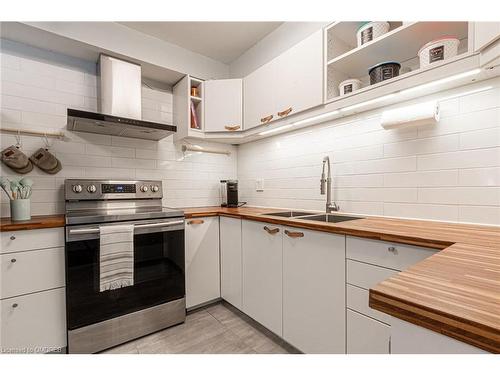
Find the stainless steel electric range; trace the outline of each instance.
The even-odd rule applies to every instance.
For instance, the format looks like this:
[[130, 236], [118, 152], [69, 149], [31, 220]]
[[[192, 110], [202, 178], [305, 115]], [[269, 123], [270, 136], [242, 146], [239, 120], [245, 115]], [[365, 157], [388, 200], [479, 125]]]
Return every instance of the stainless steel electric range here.
[[[183, 322], [185, 318], [185, 260], [184, 237], [184, 213], [179, 210], [162, 207], [162, 181], [119, 181], [70, 179], [65, 181], [66, 217], [66, 290], [68, 345], [68, 353], [94, 353], [164, 328]], [[121, 224], [134, 224], [134, 281], [132, 286], [99, 292], [99, 281], [100, 227]]]

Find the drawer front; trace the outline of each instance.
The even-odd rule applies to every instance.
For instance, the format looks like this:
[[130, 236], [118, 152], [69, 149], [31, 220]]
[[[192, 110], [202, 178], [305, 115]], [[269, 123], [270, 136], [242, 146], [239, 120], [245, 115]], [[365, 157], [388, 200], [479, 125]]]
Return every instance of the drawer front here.
[[0, 301], [1, 315], [1, 348], [3, 352], [50, 352], [66, 346], [65, 287], [19, 297], [10, 298]]
[[403, 270], [416, 263], [434, 254], [438, 250], [426, 248], [368, 239], [353, 237], [347, 237], [346, 248], [347, 258], [398, 270]]
[[351, 309], [385, 323], [390, 325], [390, 318], [388, 315], [373, 309], [369, 307], [369, 292], [368, 290], [351, 285], [347, 285], [347, 307]]
[[2, 299], [24, 294], [61, 287], [65, 287], [64, 247], [29, 251], [0, 255], [0, 262], [1, 276], [0, 283], [0, 298]]
[[64, 228], [52, 228], [48, 229], [26, 230], [21, 231], [1, 232], [0, 235], [1, 240], [0, 253], [6, 253], [30, 250], [57, 247], [64, 247]]
[[347, 354], [390, 354], [390, 326], [350, 310], [347, 310]]
[[389, 278], [398, 273], [398, 271], [393, 270], [372, 265], [351, 260], [347, 260], [347, 283], [353, 285], [366, 289], [370, 289], [379, 283]]

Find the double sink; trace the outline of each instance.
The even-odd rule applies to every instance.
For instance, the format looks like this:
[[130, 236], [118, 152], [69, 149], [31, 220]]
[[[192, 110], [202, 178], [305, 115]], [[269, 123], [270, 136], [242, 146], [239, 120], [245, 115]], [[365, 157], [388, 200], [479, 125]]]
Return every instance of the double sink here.
[[274, 216], [290, 218], [312, 221], [316, 221], [328, 223], [335, 223], [352, 220], [360, 219], [363, 217], [358, 217], [342, 215], [334, 214], [320, 214], [301, 211], [282, 211], [278, 212], [263, 214], [263, 216]]

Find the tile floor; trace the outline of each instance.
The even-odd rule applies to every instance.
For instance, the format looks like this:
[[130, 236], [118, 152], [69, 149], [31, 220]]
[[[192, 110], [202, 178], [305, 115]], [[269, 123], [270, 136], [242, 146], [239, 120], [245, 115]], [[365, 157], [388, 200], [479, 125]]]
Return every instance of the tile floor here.
[[103, 352], [105, 354], [228, 354], [278, 354], [297, 353], [295, 349], [248, 317], [226, 303], [218, 303], [193, 312], [188, 315], [184, 324], [169, 328], [113, 348]]

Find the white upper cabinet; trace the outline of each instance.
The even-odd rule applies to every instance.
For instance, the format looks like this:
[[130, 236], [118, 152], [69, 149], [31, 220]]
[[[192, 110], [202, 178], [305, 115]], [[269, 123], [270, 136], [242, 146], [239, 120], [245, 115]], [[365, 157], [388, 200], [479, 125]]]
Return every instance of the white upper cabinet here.
[[500, 22], [474, 22], [474, 48], [476, 51], [481, 50], [500, 37]]
[[323, 76], [323, 33], [321, 29], [276, 58], [276, 85], [273, 86], [276, 91], [275, 99], [276, 101], [275, 119], [279, 119], [322, 104], [323, 100], [322, 88]]
[[276, 116], [275, 111], [276, 107], [275, 98], [275, 91], [274, 87], [277, 83], [275, 71], [276, 65], [271, 61], [250, 74], [243, 79], [244, 99], [244, 128], [247, 130], [262, 124], [273, 120]]
[[244, 124], [246, 130], [322, 104], [323, 100], [323, 33], [321, 29], [244, 78]]
[[243, 79], [225, 79], [223, 80], [210, 80], [204, 82], [205, 118], [205, 132], [236, 131], [243, 129]]
[[476, 51], [480, 51], [480, 65], [487, 68], [500, 64], [500, 22], [474, 22], [474, 47]]

